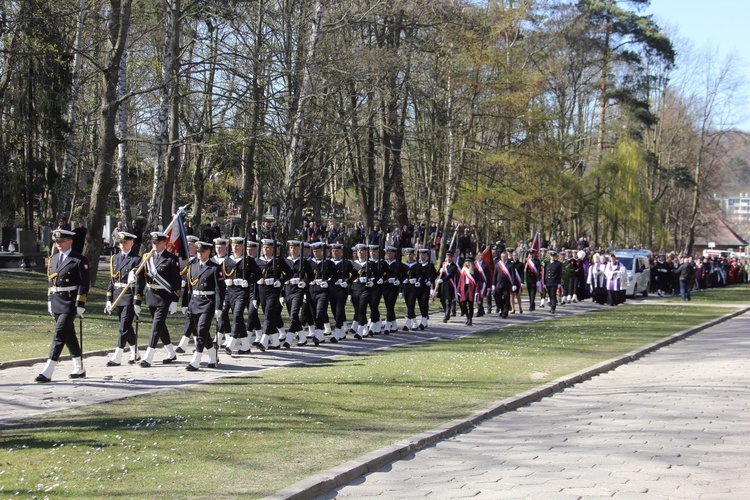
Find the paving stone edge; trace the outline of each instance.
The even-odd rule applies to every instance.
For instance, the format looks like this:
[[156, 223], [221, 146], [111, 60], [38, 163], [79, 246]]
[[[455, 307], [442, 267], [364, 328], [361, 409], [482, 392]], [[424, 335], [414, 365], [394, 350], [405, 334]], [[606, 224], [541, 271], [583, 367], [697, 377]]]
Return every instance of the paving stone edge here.
[[388, 464], [435, 443], [471, 429], [485, 420], [516, 409], [543, 398], [561, 390], [640, 358], [659, 349], [750, 311], [750, 307], [744, 307], [715, 319], [679, 332], [614, 359], [608, 360], [549, 382], [530, 390], [491, 404], [488, 408], [479, 411], [465, 418], [446, 423], [438, 427], [410, 437], [307, 478], [266, 497], [268, 499], [285, 499], [302, 500], [315, 498], [336, 488], [349, 484], [362, 475], [379, 470]]

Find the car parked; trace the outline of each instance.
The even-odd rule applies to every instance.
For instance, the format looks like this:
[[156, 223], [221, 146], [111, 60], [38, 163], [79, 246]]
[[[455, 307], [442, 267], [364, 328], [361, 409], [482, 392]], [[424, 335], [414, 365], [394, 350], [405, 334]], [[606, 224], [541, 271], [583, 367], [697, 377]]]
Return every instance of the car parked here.
[[644, 297], [648, 296], [651, 276], [651, 270], [649, 264], [649, 258], [653, 252], [646, 250], [635, 250], [621, 249], [613, 252], [617, 259], [627, 269], [627, 283], [625, 284], [625, 292], [626, 296], [634, 298], [640, 292]]

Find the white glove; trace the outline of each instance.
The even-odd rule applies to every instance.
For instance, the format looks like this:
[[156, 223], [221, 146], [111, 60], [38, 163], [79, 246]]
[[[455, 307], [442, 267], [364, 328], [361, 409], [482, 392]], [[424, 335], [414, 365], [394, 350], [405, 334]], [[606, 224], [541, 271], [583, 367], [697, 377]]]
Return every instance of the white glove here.
[[541, 286], [540, 281], [537, 281], [536, 284], [537, 288], [539, 288]]
[[187, 315], [188, 311], [188, 307], [184, 306], [181, 309], [183, 315]]
[[340, 284], [340, 285], [342, 288], [346, 288], [348, 287], [348, 283], [347, 282], [342, 280]]
[[298, 288], [303, 289], [306, 287], [306, 283], [303, 281], [299, 281], [298, 285], [297, 283]]
[[491, 288], [492, 293], [494, 294], [496, 289], [495, 285], [494, 284]]
[[367, 281], [366, 283], [366, 287], [373, 287], [374, 285], [375, 284], [371, 281]]
[[342, 281], [343, 280], [339, 279], [333, 284], [340, 286]]
[[272, 278], [266, 278], [265, 281], [265, 285], [269, 286], [271, 285], [275, 285], [275, 280]]
[[425, 286], [430, 287], [432, 286], [431, 280], [430, 282], [429, 280], [425, 282]]
[[403, 294], [401, 291], [398, 296], [399, 299], [403, 299]]
[[258, 286], [259, 285], [263, 285], [265, 282], [266, 281], [262, 278], [257, 281]]
[[226, 278], [225, 281], [226, 286], [232, 286], [236, 283], [234, 283], [235, 280], [230, 278]]
[[242, 279], [240, 285], [240, 286], [244, 288], [248, 288], [249, 286], [248, 280]]
[[258, 305], [258, 301], [257, 300], [253, 300], [252, 303], [253, 307], [257, 309]]
[[395, 286], [399, 286], [401, 284], [400, 280], [396, 279], [393, 283]]
[[414, 287], [417, 288], [415, 287], [420, 287], [421, 285], [421, 283], [419, 281], [415, 280]]
[[47, 307], [48, 313], [52, 316], [54, 315], [52, 311], [52, 305], [51, 301], [48, 301], [47, 303]]
[[348, 297], [348, 301], [351, 305], [352, 303], [352, 297], [350, 294]]
[[412, 278], [408, 280], [409, 283], [413, 285], [415, 285], [417, 282], [417, 280], [413, 278]]
[[512, 291], [515, 292], [517, 291], [517, 286], [514, 285], [512, 288]]
[[359, 280], [358, 281], [362, 283], [366, 283], [367, 282], [367, 278], [365, 277], [361, 277], [357, 279]]
[[306, 304], [307, 302], [307, 295], [303, 295], [303, 304]]
[[130, 284], [135, 283], [137, 280], [137, 276], [136, 276], [134, 271], [132, 270], [131, 270], [128, 275], [128, 277], [127, 282]]
[[279, 301], [282, 306], [284, 305], [285, 301], [284, 297], [282, 296], [283, 297], [279, 297]]
[[139, 317], [142, 309], [140, 305], [134, 305], [134, 309], [135, 315]]
[[112, 301], [107, 301], [105, 305], [104, 312], [106, 314], [111, 314], [112, 310]]
[[380, 285], [382, 285], [384, 282], [382, 278], [381, 278], [377, 280], [377, 284]]
[[300, 278], [293, 278], [289, 280], [289, 283], [293, 285], [298, 285], [300, 281]]
[[172, 302], [171, 304], [170, 302], [169, 308], [168, 310], [169, 314], [175, 314], [177, 311], [177, 306], [178, 308], [177, 302]]
[[83, 318], [84, 317], [85, 309], [84, 307], [77, 307], [76, 309], [77, 315], [79, 318]]
[[324, 289], [328, 288], [329, 285], [327, 281], [321, 280], [320, 287]]
[[437, 279], [436, 282], [437, 284], [441, 284], [443, 283], [443, 279], [441, 278]]
[[388, 283], [393, 284], [395, 284], [395, 278], [391, 278], [393, 277], [389, 278], [388, 279]]
[[223, 312], [219, 309], [216, 309], [215, 311], [215, 315], [214, 317], [218, 319], [219, 318], [221, 317], [222, 313]]
[[281, 286], [281, 282], [279, 280], [275, 280], [274, 282], [273, 280], [273, 286], [276, 288], [280, 288]]

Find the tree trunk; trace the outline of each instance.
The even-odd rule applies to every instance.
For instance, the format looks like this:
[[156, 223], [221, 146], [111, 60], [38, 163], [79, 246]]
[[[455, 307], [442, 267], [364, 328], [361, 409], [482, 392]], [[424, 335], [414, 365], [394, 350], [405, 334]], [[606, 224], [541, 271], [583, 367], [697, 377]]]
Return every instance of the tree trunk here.
[[181, 0], [172, 0], [171, 7], [172, 36], [171, 43], [170, 92], [169, 131], [166, 168], [165, 169], [163, 198], [161, 212], [161, 219], [164, 227], [170, 222], [172, 213], [177, 207], [174, 202], [175, 180], [180, 165], [179, 112], [180, 93], [179, 88], [179, 82], [180, 60], [179, 56], [180, 46], [180, 34]]
[[121, 101], [126, 93], [127, 83], [127, 62], [128, 52], [125, 48], [120, 63], [118, 85], [118, 99], [121, 100], [117, 113], [116, 133], [119, 143], [117, 147], [117, 187], [118, 199], [124, 225], [128, 227], [133, 222], [129, 217], [130, 204], [128, 198], [127, 188], [128, 182], [128, 169], [127, 158], [128, 146], [126, 141], [127, 129], [127, 116], [124, 102]]
[[132, 0], [110, 0], [110, 10], [107, 22], [108, 40], [112, 46], [107, 52], [107, 60], [103, 63], [104, 68], [101, 95], [99, 135], [100, 141], [98, 160], [94, 174], [91, 196], [91, 207], [88, 223], [88, 230], [85, 241], [84, 252], [91, 264], [90, 273], [91, 284], [95, 284], [98, 271], [98, 263], [102, 248], [102, 233], [109, 195], [112, 189], [113, 179], [113, 163], [118, 140], [115, 133], [115, 121], [120, 103], [117, 97], [117, 86], [121, 60], [125, 47], [129, 27]]

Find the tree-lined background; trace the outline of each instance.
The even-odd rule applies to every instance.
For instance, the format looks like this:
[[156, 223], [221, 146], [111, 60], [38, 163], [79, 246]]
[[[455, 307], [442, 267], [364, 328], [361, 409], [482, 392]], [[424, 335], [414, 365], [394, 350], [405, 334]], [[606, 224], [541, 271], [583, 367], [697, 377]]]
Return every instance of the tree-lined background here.
[[[169, 220], [177, 205], [191, 202], [196, 231], [209, 221], [208, 207], [220, 206], [246, 221], [259, 219], [271, 204], [277, 206], [283, 235], [300, 226], [305, 209], [345, 210], [368, 227], [435, 222], [446, 228], [454, 221], [475, 225], [483, 238], [527, 238], [537, 230], [561, 242], [584, 234], [593, 245], [640, 243], [654, 249], [690, 250], [704, 214], [716, 210], [711, 198], [729, 173], [748, 176], [747, 162], [736, 157], [746, 137], [731, 127], [739, 83], [733, 59], [694, 51], [670, 37], [643, 12], [647, 0], [513, 0], [497, 1], [415, 0], [0, 0], [0, 164], [5, 171], [0, 187], [0, 224], [30, 228], [43, 221], [82, 218], [90, 228], [102, 228], [106, 215], [127, 214], [136, 203], [145, 203], [149, 230]], [[101, 231], [89, 229], [84, 252], [97, 260], [102, 249]]]

